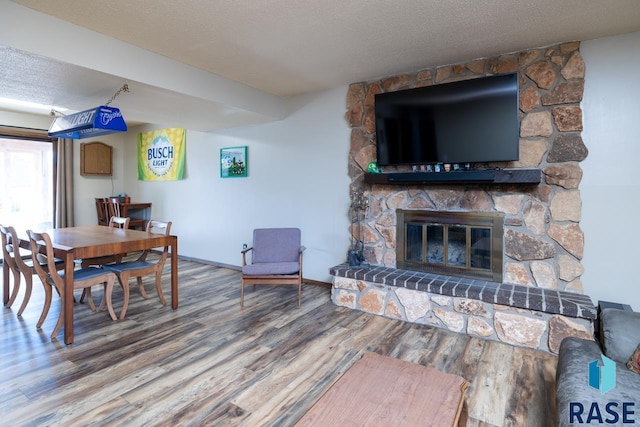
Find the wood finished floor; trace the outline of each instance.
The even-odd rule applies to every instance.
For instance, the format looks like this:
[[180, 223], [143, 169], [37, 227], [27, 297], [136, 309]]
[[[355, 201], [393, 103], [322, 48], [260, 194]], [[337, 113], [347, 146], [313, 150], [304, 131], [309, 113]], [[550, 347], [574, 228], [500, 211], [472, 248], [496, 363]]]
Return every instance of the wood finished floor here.
[[[69, 347], [62, 343], [62, 331], [54, 341], [48, 339], [58, 315], [59, 303], [57, 296], [42, 331], [35, 328], [42, 304], [43, 289], [38, 279], [34, 277], [34, 295], [22, 318], [16, 316], [18, 301], [12, 309], [3, 308], [0, 354], [0, 425], [23, 426], [117, 425], [138, 426], [292, 426], [365, 350], [432, 367], [464, 377], [470, 383], [460, 425], [479, 426], [556, 426], [555, 389], [556, 358], [548, 354], [469, 337], [435, 328], [406, 323], [333, 306], [328, 288], [315, 284], [304, 285], [302, 308], [297, 308], [295, 286], [247, 288], [244, 310], [239, 307], [239, 272], [188, 261], [179, 261], [180, 305], [177, 312], [160, 305], [150, 278], [145, 281], [150, 298], [144, 301], [134, 287], [126, 320], [112, 322], [106, 312], [92, 313], [86, 304], [75, 304], [75, 343]], [[113, 298], [118, 312], [122, 299], [119, 288]], [[98, 303], [102, 292], [94, 291], [94, 298]], [[169, 277], [165, 276], [164, 285], [168, 289]]]

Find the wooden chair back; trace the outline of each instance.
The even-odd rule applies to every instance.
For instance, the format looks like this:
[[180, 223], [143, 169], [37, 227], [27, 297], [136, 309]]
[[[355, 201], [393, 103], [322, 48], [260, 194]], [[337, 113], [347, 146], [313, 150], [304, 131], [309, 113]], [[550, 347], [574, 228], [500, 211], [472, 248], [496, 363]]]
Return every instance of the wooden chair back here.
[[[166, 222], [155, 220], [149, 220], [146, 226], [146, 231], [148, 235], [157, 234], [162, 234], [168, 236], [170, 232], [172, 221]], [[169, 246], [165, 246], [161, 255], [161, 258], [158, 264], [164, 265], [165, 262], [168, 256], [168, 252]], [[148, 254], [151, 250], [145, 250], [138, 259], [140, 261], [145, 261]]]
[[109, 227], [111, 227], [123, 229], [127, 229], [129, 228], [130, 218], [126, 217], [112, 216], [109, 221]]
[[121, 215], [120, 204], [120, 199], [117, 197], [109, 197], [108, 200], [109, 218], [113, 216], [119, 217], [123, 216]]
[[29, 237], [31, 246], [34, 268], [39, 277], [44, 284], [49, 283], [49, 276], [62, 296], [64, 289], [64, 279], [58, 273], [56, 269], [56, 260], [54, 256], [53, 248], [51, 240], [47, 233], [38, 233], [28, 230], [27, 233]]
[[20, 253], [19, 241], [16, 230], [11, 226], [0, 226], [0, 232], [2, 236], [3, 253], [4, 259], [8, 259], [8, 264], [10, 267], [13, 263], [25, 275], [31, 270], [31, 266], [24, 261]]
[[10, 226], [0, 226], [0, 230], [2, 246], [3, 260], [11, 267], [15, 265], [15, 254], [18, 253], [19, 254], [18, 250], [14, 246], [14, 241], [15, 230]]
[[164, 222], [156, 220], [150, 220], [147, 224], [147, 233], [152, 234], [160, 234], [169, 235], [172, 223], [171, 221], [167, 222]]
[[95, 198], [96, 209], [98, 221], [98, 225], [108, 225], [110, 216], [109, 212], [109, 208], [108, 204], [109, 200], [108, 198]]
[[[97, 266], [115, 262], [120, 262], [125, 254], [114, 254], [116, 255], [111, 255], [93, 258], [89, 258], [81, 260], [81, 267], [84, 268], [94, 265]], [[126, 217], [111, 216], [108, 225], [110, 227], [122, 229], [129, 229], [130, 218]]]
[[14, 243], [18, 241], [15, 235], [15, 230], [10, 226], [0, 226], [0, 234], [2, 246], [3, 261], [13, 274], [14, 278], [14, 283], [13, 290], [9, 298], [5, 303], [9, 309], [17, 297], [20, 281], [20, 269], [16, 261], [16, 260], [20, 258], [19, 250]]

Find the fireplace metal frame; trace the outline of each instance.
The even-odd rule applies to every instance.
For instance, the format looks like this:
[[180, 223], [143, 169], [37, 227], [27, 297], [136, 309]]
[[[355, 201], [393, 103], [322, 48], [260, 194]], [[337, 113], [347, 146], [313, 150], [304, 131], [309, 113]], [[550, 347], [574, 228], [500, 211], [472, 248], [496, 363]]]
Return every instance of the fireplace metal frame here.
[[[399, 209], [395, 211], [397, 216], [396, 229], [396, 260], [397, 268], [408, 270], [419, 271], [488, 280], [501, 283], [503, 276], [503, 250], [504, 214], [493, 212], [474, 212], [415, 210], [405, 210]], [[406, 261], [406, 227], [407, 223], [440, 225], [445, 226], [457, 226], [470, 228], [477, 227], [491, 229], [490, 246], [491, 269], [476, 268], [468, 266], [465, 268], [425, 262]], [[423, 239], [423, 252], [426, 253], [426, 239]], [[469, 253], [470, 249], [467, 241], [467, 260], [470, 260]]]

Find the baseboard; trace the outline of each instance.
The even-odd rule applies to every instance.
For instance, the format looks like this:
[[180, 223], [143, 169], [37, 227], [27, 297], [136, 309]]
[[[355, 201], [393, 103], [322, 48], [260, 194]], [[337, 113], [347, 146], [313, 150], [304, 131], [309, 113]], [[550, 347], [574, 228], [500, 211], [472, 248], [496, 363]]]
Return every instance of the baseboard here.
[[[233, 265], [192, 257], [178, 255], [178, 258], [182, 260], [201, 263], [218, 267], [222, 268], [226, 268], [238, 271], [241, 271], [242, 267], [241, 266]], [[332, 284], [329, 282], [320, 281], [309, 279], [303, 277], [303, 283], [321, 286], [331, 288]]]
[[326, 287], [330, 289], [332, 285], [330, 282], [326, 282], [308, 279], [305, 279], [303, 276], [303, 282], [307, 284], [309, 284], [321, 286]]
[[178, 258], [182, 260], [201, 263], [204, 264], [211, 265], [222, 268], [233, 269], [231, 270], [241, 271], [242, 267], [240, 266], [227, 264], [198, 258], [178, 255]]

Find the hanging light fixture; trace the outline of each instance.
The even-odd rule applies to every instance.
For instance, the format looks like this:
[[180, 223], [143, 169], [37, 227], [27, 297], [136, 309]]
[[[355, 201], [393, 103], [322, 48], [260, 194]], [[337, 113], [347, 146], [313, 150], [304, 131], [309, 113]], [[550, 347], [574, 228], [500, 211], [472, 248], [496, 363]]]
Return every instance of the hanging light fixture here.
[[56, 116], [53, 121], [48, 132], [49, 137], [56, 137], [76, 139], [80, 139], [114, 133], [127, 131], [127, 126], [119, 109], [115, 107], [108, 106], [121, 92], [129, 92], [128, 83], [125, 81], [124, 85], [103, 105], [87, 110], [67, 115], [56, 115], [57, 111], [52, 110], [51, 114]]

